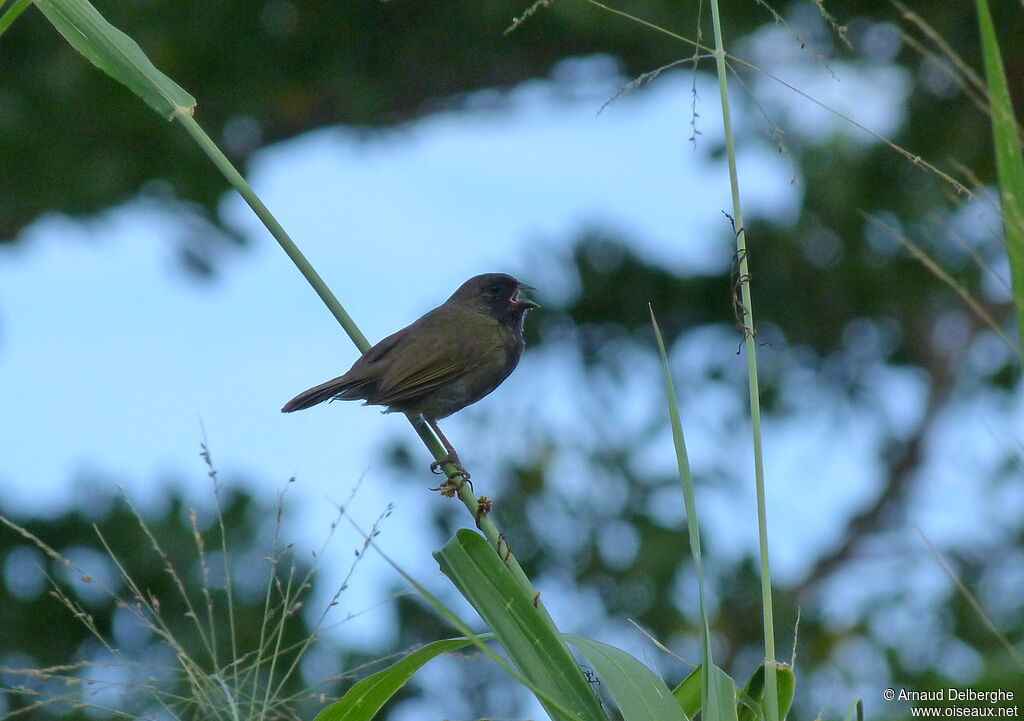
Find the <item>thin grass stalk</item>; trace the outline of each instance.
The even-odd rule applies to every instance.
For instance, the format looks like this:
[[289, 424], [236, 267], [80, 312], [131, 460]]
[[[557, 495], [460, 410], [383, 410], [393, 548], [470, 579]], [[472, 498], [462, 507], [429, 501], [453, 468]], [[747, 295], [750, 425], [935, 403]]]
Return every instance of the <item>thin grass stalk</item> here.
[[[324, 608], [309, 634], [305, 639], [284, 649], [283, 653], [292, 654], [292, 661], [289, 667], [281, 676], [273, 693], [274, 698], [282, 698], [286, 681], [297, 672], [303, 657], [312, 644], [317, 638], [327, 614], [337, 601], [341, 594], [347, 587], [357, 563], [365, 556], [360, 553], [329, 603]], [[319, 565], [319, 561], [331, 540], [338, 523], [344, 515], [344, 506], [339, 509], [338, 519], [331, 526], [331, 530], [319, 553], [314, 554], [318, 561], [317, 565], [310, 568], [300, 584], [300, 590], [310, 587], [312, 578]], [[383, 520], [391, 515], [391, 509], [390, 503], [385, 511], [379, 516], [372, 527], [371, 534], [376, 535]], [[358, 487], [358, 483], [351, 493], [349, 501], [354, 498]], [[364, 552], [368, 546], [364, 546]]]
[[[198, 660], [194, 659], [179, 642], [166, 622], [157, 605], [152, 600], [148, 600], [136, 581], [130, 574], [97, 525], [93, 524], [93, 529], [105, 551], [118, 570], [129, 589], [151, 618], [147, 618], [142, 612], [127, 604], [138, 618], [157, 635], [165, 640], [169, 647], [174, 650], [176, 657], [184, 672], [191, 677], [193, 673], [201, 674], [202, 670]], [[187, 609], [186, 616], [191, 618], [204, 647], [213, 656], [201, 622], [192, 609], [188, 597], [184, 594], [184, 600]], [[158, 545], [153, 545], [156, 552], [163, 557], [165, 571], [174, 578], [177, 578], [169, 560]], [[107, 645], [97, 630], [91, 627], [93, 634]], [[148, 528], [139, 516], [140, 525], [148, 532]], [[120, 653], [110, 649], [119, 658], [123, 658]], [[155, 538], [150, 536], [152, 543], [156, 544]], [[213, 703], [208, 698], [205, 703]], [[110, 593], [115, 600], [117, 595]]]
[[232, 721], [240, 721], [241, 717], [238, 707], [237, 701], [234, 697], [231, 690], [222, 678], [218, 674], [214, 674], [212, 677], [215, 682], [220, 688], [226, 699], [230, 710]]
[[[46, 577], [53, 588], [57, 599], [97, 640], [111, 655], [119, 660], [125, 668], [131, 668], [119, 650], [109, 642], [96, 626], [92, 615], [88, 613], [65, 593], [55, 578], [46, 572]], [[81, 568], [55, 550], [29, 531], [0, 515], [0, 522], [31, 542], [51, 559], [64, 568], [72, 568], [84, 579], [89, 575]], [[134, 605], [126, 603], [125, 607], [129, 609], [159, 636], [165, 637], [163, 630], [149, 621]], [[170, 714], [170, 709], [151, 685], [142, 685], [158, 703]], [[144, 598], [136, 592], [135, 596], [146, 609], [152, 613], [156, 623], [162, 623], [162, 619], [153, 607], [148, 605]], [[124, 574], [124, 569], [116, 556], [110, 556], [130, 587], [137, 588], [132, 578]], [[28, 712], [36, 708], [45, 706], [53, 701], [63, 699], [45, 699], [22, 710]], [[120, 600], [116, 593], [105, 585], [98, 584], [111, 599]], [[101, 542], [109, 549], [104, 539], [100, 536]]]
[[290, 610], [289, 606], [293, 600], [292, 593], [295, 571], [295, 566], [291, 565], [287, 583], [281, 594], [281, 615], [275, 633], [276, 638], [273, 652], [270, 659], [270, 664], [263, 702], [261, 717], [266, 718], [270, 703], [274, 675], [280, 655]]
[[[893, 226], [865, 211], [861, 211], [862, 217], [883, 230], [901, 243], [916, 260], [944, 284], [954, 291], [972, 313], [1000, 338], [1014, 356], [1020, 361], [1022, 357], [1021, 349], [1009, 336], [992, 316], [964, 285], [951, 276], [946, 270], [919, 245]], [[979, 256], [975, 248], [967, 246], [968, 251], [984, 264], [984, 259]], [[1001, 277], [994, 275], [1001, 281]]]
[[1024, 669], [1024, 655], [1015, 647], [1001, 630], [991, 616], [957, 574], [945, 557], [918, 526], [914, 524], [913, 528], [936, 561], [987, 628], [1000, 643], [1017, 665]]
[[[221, 557], [224, 574], [224, 586], [228, 617], [229, 636], [231, 651], [231, 660], [239, 659], [234, 604], [234, 595], [228, 549], [228, 539], [220, 499], [220, 486], [217, 471], [214, 466], [205, 435], [204, 427], [200, 454], [208, 468], [208, 474], [213, 483], [213, 490], [216, 500], [215, 504], [222, 552]], [[232, 688], [240, 689], [237, 664], [230, 663], [232, 678]]]
[[255, 699], [259, 697], [259, 682], [260, 670], [265, 662], [265, 655], [271, 642], [270, 637], [273, 632], [268, 629], [272, 618], [271, 602], [277, 563], [279, 558], [277, 547], [278, 539], [276, 530], [274, 540], [268, 559], [270, 564], [264, 599], [264, 607], [261, 619], [259, 637], [256, 648], [255, 659], [251, 671], [251, 689], [250, 698]]
[[[281, 600], [271, 614], [280, 612], [281, 616], [274, 622], [276, 627], [259, 651], [258, 660], [251, 671], [254, 675], [253, 688], [258, 689], [260, 670], [268, 661], [264, 659], [264, 654], [269, 661], [262, 706], [261, 717], [265, 717], [285, 700], [284, 689], [287, 683], [297, 670], [303, 654], [316, 639], [315, 631], [303, 639], [285, 646], [283, 644], [289, 618], [301, 607], [300, 599], [310, 577], [309, 573], [296, 584], [294, 563], [290, 568], [289, 579], [283, 588], [279, 580], [276, 584]], [[292, 658], [287, 667], [275, 681], [275, 676], [278, 672], [278, 661], [287, 657]], [[254, 694], [252, 705], [257, 706], [257, 700]]]
[[[181, 697], [182, 703], [192, 703], [203, 704], [211, 708], [216, 707], [214, 701], [199, 684], [197, 679], [202, 677], [204, 673], [198, 661], [188, 654], [185, 648], [181, 645], [164, 619], [157, 606], [144, 595], [142, 590], [123, 564], [97, 525], [93, 524], [93, 529], [108, 556], [115, 565], [127, 586], [149, 616], [130, 604], [125, 604], [141, 622], [163, 640], [174, 652], [180, 668], [195, 690], [193, 698]], [[87, 626], [92, 634], [128, 669], [132, 666], [117, 649], [112, 646], [90, 620]], [[200, 637], [205, 641], [202, 625], [194, 612], [190, 612]], [[161, 548], [155, 546], [156, 551], [163, 556], [165, 563], [165, 570], [173, 570]], [[164, 705], [159, 695], [153, 690], [150, 694]], [[130, 506], [141, 524], [142, 520], [134, 506]], [[111, 597], [117, 599], [116, 595], [110, 592]], [[146, 688], [153, 689], [147, 683]]]
[[[317, 625], [303, 640], [293, 643], [282, 649], [282, 655], [290, 655], [292, 659], [288, 667], [281, 675], [272, 693], [273, 698], [282, 698], [285, 686], [290, 678], [296, 673], [305, 654], [314, 642], [319, 638], [317, 630], [319, 626], [319, 620]], [[296, 595], [297, 600], [301, 594], [301, 589], [307, 585], [305, 580], [300, 586], [300, 590]], [[326, 608], [329, 609], [331, 604]]]
[[747, 360], [758, 524], [765, 658], [765, 701], [767, 721], [778, 721], [778, 708], [773, 610], [770, 573], [765, 495], [756, 350], [748, 258], [743, 220], [728, 96], [726, 57], [722, 36], [718, 0], [710, 0], [715, 48], [714, 54], [719, 85], [723, 124], [732, 198], [741, 300], [742, 323]]
[[[126, 493], [122, 491], [122, 496], [135, 517], [139, 526], [149, 541], [152, 549], [160, 558], [164, 565], [164, 570], [172, 580], [178, 593], [187, 608], [187, 616], [191, 618], [200, 639], [215, 668], [217, 657], [214, 647], [215, 641], [209, 637], [188, 593], [184, 582], [142, 515], [136, 508]], [[144, 597], [142, 591], [129, 576], [127, 570], [118, 562], [119, 568], [140, 599]], [[104, 546], [109, 556], [114, 560], [115, 554], [98, 527], [94, 523], [94, 530]], [[171, 634], [170, 629], [166, 627], [161, 618], [161, 625], [169, 636]]]
[[219, 670], [220, 664], [217, 637], [216, 617], [213, 599], [210, 589], [209, 576], [209, 567], [207, 563], [205, 549], [205, 541], [199, 529], [196, 509], [189, 509], [189, 517], [192, 528], [194, 542], [196, 546], [202, 577], [201, 585], [206, 607], [208, 630], [211, 641], [213, 668]]

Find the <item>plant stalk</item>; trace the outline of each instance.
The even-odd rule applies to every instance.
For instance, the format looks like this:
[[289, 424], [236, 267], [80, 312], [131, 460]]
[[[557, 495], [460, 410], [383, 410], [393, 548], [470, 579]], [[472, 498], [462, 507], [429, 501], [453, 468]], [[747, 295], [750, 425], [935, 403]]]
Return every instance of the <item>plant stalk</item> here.
[[778, 707], [773, 610], [770, 575], [759, 399], [755, 336], [745, 231], [743, 221], [727, 87], [726, 55], [722, 36], [718, 0], [710, 0], [715, 44], [714, 56], [719, 84], [721, 105], [733, 207], [733, 218], [735, 225], [738, 269], [742, 308], [742, 322], [748, 369], [748, 381], [751, 418], [760, 555], [765, 659], [765, 701], [766, 721], [778, 721]]
[[340, 324], [361, 353], [365, 353], [370, 347], [370, 343], [316, 271], [277, 220], [229, 160], [189, 113], [177, 111], [175, 118], [181, 123], [203, 151], [253, 210]]

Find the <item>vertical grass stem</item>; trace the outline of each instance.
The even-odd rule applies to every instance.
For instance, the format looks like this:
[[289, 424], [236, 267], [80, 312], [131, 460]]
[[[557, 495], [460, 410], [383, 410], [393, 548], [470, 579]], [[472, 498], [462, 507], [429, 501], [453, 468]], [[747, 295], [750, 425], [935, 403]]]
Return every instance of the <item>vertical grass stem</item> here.
[[737, 258], [742, 309], [742, 322], [748, 369], [748, 381], [751, 415], [756, 495], [759, 537], [765, 657], [765, 701], [767, 721], [778, 721], [778, 708], [772, 596], [771, 591], [760, 418], [759, 395], [754, 327], [747, 252], [736, 164], [727, 87], [727, 72], [719, 11], [717, 0], [710, 0], [715, 46], [714, 55], [718, 77], [736, 235]]

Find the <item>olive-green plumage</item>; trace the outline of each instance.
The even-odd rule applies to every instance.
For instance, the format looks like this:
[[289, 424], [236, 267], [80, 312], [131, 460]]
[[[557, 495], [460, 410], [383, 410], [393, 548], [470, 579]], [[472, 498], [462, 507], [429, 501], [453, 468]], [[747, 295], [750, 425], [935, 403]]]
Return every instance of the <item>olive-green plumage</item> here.
[[509, 275], [489, 272], [467, 280], [447, 301], [404, 328], [383, 339], [358, 358], [348, 372], [297, 395], [282, 408], [283, 413], [301, 410], [328, 400], [364, 400], [365, 404], [386, 406], [386, 411], [420, 414], [436, 428], [436, 422], [483, 398], [504, 381], [517, 365], [524, 346], [522, 327], [526, 311], [540, 306], [532, 301], [519, 297], [520, 291], [533, 289]]

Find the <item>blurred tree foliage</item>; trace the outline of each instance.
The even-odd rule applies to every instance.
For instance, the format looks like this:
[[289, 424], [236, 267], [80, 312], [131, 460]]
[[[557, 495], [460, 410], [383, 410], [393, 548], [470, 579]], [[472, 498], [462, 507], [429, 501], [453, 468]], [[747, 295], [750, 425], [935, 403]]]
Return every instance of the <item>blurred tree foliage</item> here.
[[[483, 88], [507, 88], [526, 79], [545, 76], [561, 59], [598, 52], [616, 56], [626, 74], [637, 75], [692, 53], [673, 40], [617, 19], [580, 0], [553, 3], [507, 37], [501, 34], [526, 7], [518, 0], [498, 0], [482, 4], [469, 0], [342, 3], [323, 0], [267, 0], [256, 3], [160, 2], [98, 3], [99, 10], [136, 39], [158, 67], [199, 98], [198, 119], [244, 169], [247, 155], [262, 146], [320, 127], [340, 123], [369, 129], [404, 122], [443, 106], [457, 105], [462, 95]], [[218, 245], [235, 239], [219, 225], [215, 207], [224, 190], [223, 180], [201, 161], [192, 143], [178, 130], [166, 132], [160, 119], [128, 92], [84, 62], [33, 8], [27, 11], [0, 41], [0, 149], [7, 171], [0, 176], [0, 242], [18, 242], [23, 227], [51, 210], [86, 217], [141, 194], [160, 203], [181, 203], [198, 221], [182, 236], [181, 256], [197, 270], [212, 271]], [[950, 111], [963, 101], [959, 95], [937, 97], [924, 91], [914, 95], [907, 145], [925, 157], [957, 159], [988, 179], [992, 167], [986, 145], [972, 140], [988, 133], [983, 116]], [[972, 4], [945, 3], [928, 7], [927, 21], [975, 67], [979, 67]], [[688, 36], [695, 30], [696, 4], [682, 7], [670, 0], [617, 3], [617, 7]], [[1003, 46], [1014, 89], [1020, 90], [1022, 59], [1014, 28], [1021, 22], [1012, 3], [993, 3], [997, 26], [1006, 31]], [[847, 2], [835, 10], [856, 38], [858, 27], [895, 16], [889, 2]], [[772, 20], [766, 9], [726, 2], [722, 22], [737, 38]], [[832, 190], [846, 207], [877, 207], [858, 196], [875, 194], [875, 200], [895, 201], [879, 184], [858, 184], [855, 177]], [[923, 61], [908, 49], [898, 60], [919, 69]], [[878, 162], [850, 159], [879, 173]]]
[[[851, 418], [879, 429], [864, 465], [872, 470], [873, 494], [837, 523], [836, 540], [811, 549], [800, 577], [776, 585], [778, 626], [788, 639], [801, 608], [797, 706], [798, 717], [838, 716], [851, 690], [869, 682], [925, 690], [949, 686], [1008, 689], [1024, 699], [1023, 669], [950, 583], [922, 584], [921, 566], [943, 576], [908, 528], [915, 507], [930, 497], [929, 477], [948, 443], [971, 437], [955, 422], [983, 400], [994, 428], [1014, 430], [1013, 399], [1020, 391], [1019, 358], [900, 243], [900, 236], [924, 249], [1005, 329], [1012, 310], [992, 271], [1003, 272], [1001, 238], [983, 204], [958, 197], [948, 184], [881, 144], [852, 143], [844, 134], [810, 140], [790, 131], [785, 140], [805, 196], [798, 220], [786, 227], [749, 217], [756, 317], [762, 322], [764, 399], [772, 420], [830, 417], [825, 427], [808, 426], [807, 436], [840, 446]], [[666, 520], [664, 508], [678, 502], [675, 478], [647, 463], [666, 426], [645, 309], [651, 300], [669, 337], [684, 396], [745, 398], [744, 365], [736, 361], [730, 267], [699, 276], [652, 264], [633, 252], [631, 240], [598, 231], [574, 239], [565, 269], [577, 291], [563, 303], [550, 302], [528, 322], [532, 354], [574, 359], [583, 382], [573, 439], [514, 400], [465, 411], [482, 419], [501, 414], [501, 427], [527, 428], [528, 448], [514, 455], [484, 435], [461, 441], [500, 460], [498, 519], [539, 587], [557, 586], [605, 619], [631, 617], [669, 645], [695, 656], [695, 612], [684, 591], [691, 576], [684, 529]], [[371, 130], [458, 105], [466, 93], [546, 76], [561, 59], [598, 52], [613, 55], [630, 76], [690, 55], [692, 50], [579, 0], [558, 0], [507, 37], [501, 33], [525, 7], [520, 2], [410, 1], [351, 3], [275, 0], [253, 4], [152, 0], [100, 7], [114, 23], [131, 33], [159, 66], [199, 99], [199, 119], [240, 163], [260, 146], [339, 122]], [[223, 185], [179, 131], [167, 132], [147, 108], [78, 58], [37, 14], [29, 11], [0, 41], [0, 148], [7, 170], [0, 178], [0, 238], [21, 243], [20, 230], [46, 211], [89, 215], [139, 195], [181, 205], [205, 223], [181, 244], [184, 259], [199, 271], [210, 272], [229, 233], [214, 231]], [[905, 69], [912, 85], [895, 142], [980, 191], [994, 180], [989, 123], [954, 65], [922, 32], [919, 17], [970, 67], [980, 68], [973, 2], [923, 3], [907, 12], [886, 0], [776, 6], [805, 52], [859, 66], [890, 63]], [[963, 479], [978, 486], [977, 523], [991, 526], [987, 536], [940, 548], [1013, 645], [1024, 640], [1024, 519], [988, 521], [1003, 504], [1020, 504], [1006, 487], [1021, 478], [1010, 448], [987, 476]], [[761, 657], [756, 564], [749, 555], [733, 563], [711, 562], [717, 608], [715, 631], [723, 665], [743, 677]], [[735, 491], [750, 473], [735, 446], [748, 425], [738, 401], [700, 431], [721, 457], [696, 469], [705, 489]], [[992, 3], [1018, 117], [1024, 117], [1024, 22], [1018, 3]], [[687, 36], [695, 33], [697, 6], [655, 0], [615, 5]], [[733, 49], [775, 21], [762, 4], [725, 3], [723, 19]], [[433, 619], [402, 603], [403, 641], [434, 638]], [[53, 663], [82, 639], [48, 650], [30, 635], [7, 643]], [[80, 542], [88, 526], [71, 517], [46, 530]], [[464, 692], [478, 714], [494, 713], [479, 683]], [[867, 701], [875, 719], [904, 715], [874, 698]], [[914, 387], [904, 399], [887, 398], [898, 375]], [[635, 417], [626, 428], [618, 424], [624, 395]], [[466, 521], [454, 514], [436, 519], [445, 531]], [[879, 37], [895, 38], [895, 55], [879, 50]], [[736, 510], [737, 524], [754, 523], [749, 509]], [[394, 449], [396, 464], [408, 463], [409, 449]], [[865, 215], [883, 219], [897, 234], [883, 230]], [[909, 408], [897, 423], [893, 403]], [[801, 471], [816, 484], [819, 468]]]

